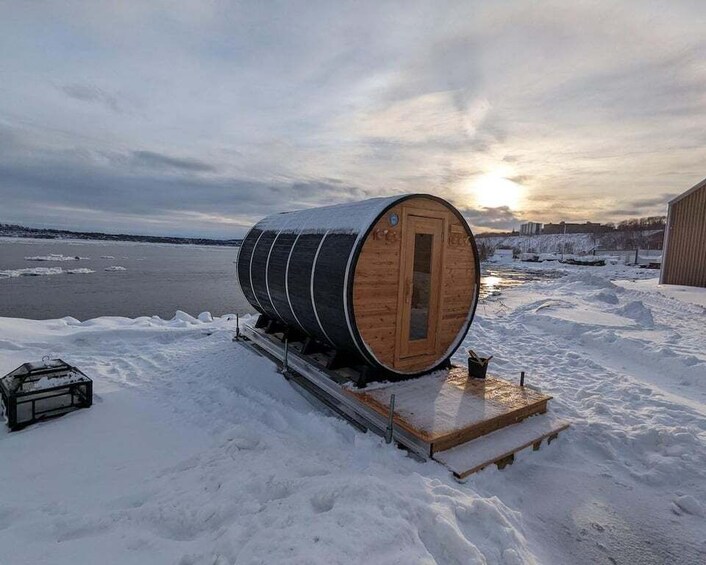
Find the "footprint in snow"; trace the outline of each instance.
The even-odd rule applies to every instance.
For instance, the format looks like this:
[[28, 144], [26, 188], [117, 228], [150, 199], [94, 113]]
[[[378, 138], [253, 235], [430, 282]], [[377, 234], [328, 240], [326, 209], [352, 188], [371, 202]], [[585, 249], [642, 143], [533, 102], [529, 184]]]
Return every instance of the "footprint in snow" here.
[[312, 507], [315, 513], [324, 513], [330, 511], [334, 506], [335, 500], [335, 496], [331, 493], [317, 493], [312, 497], [311, 502]]
[[699, 502], [691, 495], [683, 495], [674, 499], [673, 504], [672, 511], [676, 514], [680, 515], [685, 513], [687, 514], [699, 516], [704, 516], [703, 508]]

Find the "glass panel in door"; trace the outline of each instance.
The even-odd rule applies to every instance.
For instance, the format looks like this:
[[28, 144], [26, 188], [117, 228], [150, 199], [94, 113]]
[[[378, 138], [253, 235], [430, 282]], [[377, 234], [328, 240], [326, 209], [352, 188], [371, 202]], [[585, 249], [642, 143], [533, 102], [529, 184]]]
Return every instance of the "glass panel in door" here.
[[409, 340], [413, 341], [427, 338], [428, 330], [432, 266], [432, 255], [434, 235], [427, 233], [415, 233], [413, 264], [412, 285], [412, 291], [410, 309]]

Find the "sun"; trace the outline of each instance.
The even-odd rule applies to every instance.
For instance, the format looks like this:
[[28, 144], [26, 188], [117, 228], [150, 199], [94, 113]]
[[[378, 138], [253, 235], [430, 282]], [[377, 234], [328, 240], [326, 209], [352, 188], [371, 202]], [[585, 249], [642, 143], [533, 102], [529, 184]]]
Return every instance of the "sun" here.
[[497, 174], [489, 173], [475, 179], [472, 183], [470, 188], [476, 203], [479, 207], [490, 208], [507, 207], [511, 209], [516, 209], [519, 205], [525, 189], [521, 185], [502, 176]]

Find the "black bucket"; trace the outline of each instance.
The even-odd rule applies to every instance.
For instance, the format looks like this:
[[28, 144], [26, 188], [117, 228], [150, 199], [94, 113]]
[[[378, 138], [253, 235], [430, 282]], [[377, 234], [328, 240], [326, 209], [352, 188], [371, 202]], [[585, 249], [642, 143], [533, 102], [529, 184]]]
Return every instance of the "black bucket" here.
[[469, 354], [468, 361], [468, 373], [470, 378], [474, 378], [485, 379], [489, 362], [492, 357], [484, 358], [480, 358], [474, 355]]

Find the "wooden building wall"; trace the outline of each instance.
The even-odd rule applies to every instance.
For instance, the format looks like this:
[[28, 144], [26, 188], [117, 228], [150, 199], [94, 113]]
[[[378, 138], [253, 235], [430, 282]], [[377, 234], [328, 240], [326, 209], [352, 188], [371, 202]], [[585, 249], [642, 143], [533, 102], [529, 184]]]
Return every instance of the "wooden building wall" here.
[[664, 284], [669, 284], [706, 287], [706, 179], [670, 203], [667, 224], [665, 232], [665, 245], [660, 282]]

